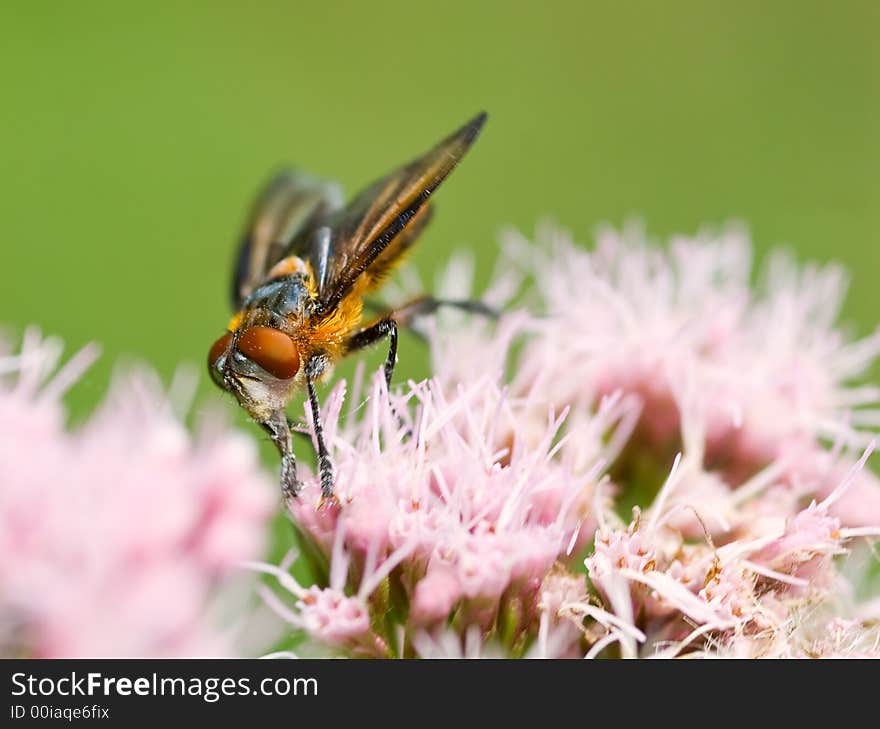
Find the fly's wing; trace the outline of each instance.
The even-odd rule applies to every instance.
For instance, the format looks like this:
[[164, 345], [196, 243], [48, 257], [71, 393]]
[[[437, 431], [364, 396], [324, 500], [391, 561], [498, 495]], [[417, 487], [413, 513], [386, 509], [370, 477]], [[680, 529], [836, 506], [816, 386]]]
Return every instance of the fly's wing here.
[[[486, 113], [481, 113], [424, 155], [371, 185], [357, 196], [343, 209], [327, 217], [324, 222], [323, 257], [316, 250], [316, 259], [312, 261], [318, 274], [319, 294], [318, 303], [319, 311], [330, 312], [341, 301], [361, 276], [371, 275], [375, 266], [377, 274], [384, 273], [398, 256], [392, 248], [402, 241], [402, 248], [407, 248], [414, 240], [413, 232], [427, 220], [428, 210], [419, 215], [432, 193], [455, 167], [476, 138], [486, 119]], [[406, 227], [416, 217], [411, 227]]]
[[340, 208], [344, 202], [338, 186], [294, 170], [284, 170], [272, 178], [257, 198], [244, 231], [232, 282], [232, 307], [237, 310], [248, 295], [263, 282], [269, 270], [280, 260], [289, 254], [294, 241], [306, 239], [310, 229], [317, 220]]

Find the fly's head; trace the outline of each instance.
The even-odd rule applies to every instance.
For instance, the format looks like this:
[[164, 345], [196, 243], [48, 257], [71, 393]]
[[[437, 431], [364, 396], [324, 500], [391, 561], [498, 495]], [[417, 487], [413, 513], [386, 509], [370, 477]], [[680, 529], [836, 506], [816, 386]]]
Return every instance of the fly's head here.
[[245, 300], [242, 312], [233, 319], [228, 331], [215, 342], [209, 351], [208, 362], [209, 371], [214, 382], [223, 389], [233, 394], [244, 409], [259, 422], [266, 422], [275, 413], [284, 409], [303, 379], [301, 372], [304, 358], [300, 342], [288, 332], [308, 331], [304, 325], [310, 314], [312, 303], [306, 277], [299, 271], [293, 270], [268, 281], [259, 287]]
[[293, 338], [283, 331], [269, 326], [256, 325], [243, 328], [234, 332], [228, 331], [213, 344], [208, 354], [208, 367], [212, 378], [218, 386], [234, 395], [240, 404], [252, 417], [261, 422], [268, 420], [271, 414], [284, 408], [298, 386], [301, 361], [299, 349]]

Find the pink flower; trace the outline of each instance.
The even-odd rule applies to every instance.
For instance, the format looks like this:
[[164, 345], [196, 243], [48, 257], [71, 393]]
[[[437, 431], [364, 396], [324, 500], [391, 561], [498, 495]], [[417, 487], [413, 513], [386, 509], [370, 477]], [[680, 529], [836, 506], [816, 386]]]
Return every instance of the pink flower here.
[[305, 591], [297, 605], [302, 615], [302, 625], [305, 630], [329, 645], [343, 645], [353, 637], [368, 634], [370, 627], [370, 619], [368, 607], [361, 599], [347, 596], [335, 590], [321, 589], [314, 586]]
[[[795, 266], [786, 256], [772, 257], [762, 286], [751, 286], [751, 250], [740, 229], [673, 239], [666, 250], [650, 246], [639, 229], [602, 233], [593, 252], [576, 248], [565, 234], [545, 227], [536, 245], [508, 235], [507, 261], [485, 299], [507, 312], [497, 323], [451, 311], [421, 326], [431, 342], [434, 376], [388, 394], [378, 375], [364, 399], [357, 383], [343, 415], [344, 384], [324, 401], [322, 414], [336, 467], [339, 506], [318, 511], [320, 488], [313, 477], [290, 509], [305, 535], [332, 564], [344, 563], [330, 584], [299, 588], [289, 621], [346, 655], [443, 656], [769, 656], [870, 654], [878, 601], [859, 601], [845, 561], [854, 544], [880, 536], [880, 482], [864, 468], [880, 413], [880, 389], [858, 383], [880, 351], [880, 333], [852, 343], [835, 327], [845, 279], [836, 267]], [[470, 296], [468, 270], [459, 262], [437, 291], [450, 299]], [[531, 310], [517, 309], [515, 291], [531, 273], [537, 281], [522, 297]], [[306, 620], [314, 605], [321, 620]], [[588, 578], [575, 571], [583, 560]]]
[[[601, 396], [620, 390], [642, 400], [641, 415], [635, 433], [642, 454], [650, 454], [665, 470], [687, 434], [689, 413], [700, 417], [702, 460], [711, 469], [718, 470], [731, 485], [738, 485], [796, 448], [821, 452], [820, 439], [835, 439], [848, 448], [863, 449], [871, 438], [862, 428], [880, 422], [880, 390], [856, 383], [880, 352], [880, 332], [852, 343], [834, 326], [845, 288], [845, 276], [837, 266], [797, 268], [784, 254], [773, 255], [759, 290], [750, 289], [751, 250], [746, 234], [735, 226], [716, 234], [672, 238], [667, 251], [649, 244], [641, 229], [632, 225], [621, 232], [603, 230], [593, 252], [575, 247], [567, 235], [550, 227], [539, 228], [536, 246], [511, 233], [508, 254], [539, 279], [532, 295], [543, 318], [528, 343], [513, 378], [513, 393], [539, 392], [556, 407], [591, 408]], [[877, 501], [873, 522], [880, 520], [880, 488], [865, 486], [871, 504]], [[789, 482], [802, 472], [794, 461]]]
[[413, 594], [411, 609], [411, 620], [416, 624], [433, 624], [446, 618], [452, 611], [454, 606], [464, 595], [463, 588], [453, 567], [442, 560], [435, 560], [429, 564], [424, 577], [416, 584]]
[[28, 331], [20, 355], [0, 360], [7, 377], [0, 382], [0, 559], [0, 637], [5, 655], [62, 656], [171, 656], [229, 654], [235, 651], [230, 625], [215, 625], [209, 616], [212, 608], [230, 595], [239, 560], [258, 556], [264, 548], [265, 528], [274, 503], [274, 488], [260, 470], [251, 441], [216, 424], [207, 424], [195, 441], [173, 413], [172, 404], [152, 374], [144, 372], [119, 377], [100, 410], [73, 432], [63, 430], [64, 413], [60, 397], [94, 357], [93, 349], [83, 350], [52, 376], [61, 349], [56, 342]]
[[288, 555], [280, 567], [263, 563], [250, 563], [254, 570], [276, 577], [279, 585], [296, 599], [292, 607], [267, 587], [261, 586], [259, 591], [265, 602], [281, 617], [298, 629], [303, 631], [319, 645], [335, 649], [344, 649], [352, 656], [389, 657], [397, 635], [385, 636], [373, 630], [370, 598], [379, 586], [386, 585], [389, 575], [411, 554], [412, 546], [407, 545], [380, 559], [377, 549], [370, 548], [361, 567], [359, 583], [355, 594], [347, 594], [346, 588], [352, 563], [351, 556], [345, 546], [347, 529], [346, 520], [343, 516], [338, 523], [331, 552], [329, 586], [301, 586], [287, 571], [298, 555], [294, 552]]
[[408, 646], [417, 630], [444, 620], [455, 611], [465, 623], [489, 630], [500, 621], [508, 621], [511, 642], [537, 621], [538, 590], [555, 562], [581, 541], [591, 488], [602, 466], [603, 438], [613, 432], [622, 415], [619, 399], [610, 400], [581, 434], [595, 440], [584, 449], [595, 454], [591, 469], [573, 459], [557, 458], [555, 442], [563, 419], [546, 414], [543, 433], [527, 445], [517, 437], [523, 403], [510, 399], [492, 376], [479, 376], [450, 395], [437, 379], [411, 385], [403, 394], [389, 396], [378, 374], [358, 419], [349, 419], [342, 431], [336, 419], [342, 406], [343, 386], [338, 386], [324, 404], [324, 430], [333, 444], [338, 475], [335, 486], [341, 507], [316, 511], [320, 490], [315, 478], [307, 480], [301, 499], [291, 502], [292, 515], [326, 554], [333, 552], [344, 526], [343, 544], [357, 575], [372, 552], [380, 559], [403, 547], [410, 551], [390, 577], [406, 603], [397, 607], [409, 617], [403, 628]]
[[[627, 526], [620, 525], [612, 513], [601, 514], [593, 553], [586, 561], [587, 573], [608, 606], [603, 609], [584, 601], [568, 604], [568, 612], [580, 625], [586, 615], [607, 628], [596, 636], [594, 646], [607, 647], [613, 639], [631, 654], [672, 656], [694, 651], [756, 657], [791, 653], [802, 638], [795, 637], [806, 603], [815, 610], [828, 606], [840, 578], [832, 558], [846, 553], [848, 543], [857, 538], [880, 536], [880, 528], [841, 528], [839, 520], [828, 513], [831, 507], [849, 488], [868, 457], [870, 450], [831, 494], [821, 503], [814, 502], [791, 517], [750, 525], [745, 522], [726, 534], [726, 544], [717, 547], [706, 530], [703, 543], [689, 543], [672, 517], [679, 509], [671, 494], [682, 481], [682, 461], [677, 462], [654, 504], [644, 516], [636, 508], [634, 520]], [[868, 640], [853, 634], [853, 642], [863, 645]]]

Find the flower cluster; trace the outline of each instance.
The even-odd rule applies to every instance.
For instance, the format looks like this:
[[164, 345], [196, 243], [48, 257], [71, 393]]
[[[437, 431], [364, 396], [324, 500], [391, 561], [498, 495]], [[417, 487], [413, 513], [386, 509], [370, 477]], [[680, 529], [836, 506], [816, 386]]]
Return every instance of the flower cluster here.
[[378, 377], [363, 398], [356, 383], [343, 418], [345, 387], [337, 386], [322, 410], [337, 472], [338, 505], [319, 509], [319, 484], [310, 478], [301, 497], [289, 505], [317, 582], [303, 587], [282, 568], [266, 567], [293, 596], [266, 593], [266, 600], [324, 651], [373, 656], [502, 655], [520, 656], [841, 655], [877, 653], [880, 605], [862, 599], [841, 567], [854, 544], [880, 535], [880, 484], [865, 464], [873, 443], [870, 427], [880, 421], [880, 389], [857, 384], [880, 350], [880, 333], [851, 342], [835, 326], [846, 280], [838, 267], [797, 267], [782, 254], [772, 258], [759, 288], [751, 287], [750, 244], [739, 228], [653, 246], [637, 228], [602, 233], [593, 252], [574, 245], [564, 233], [546, 227], [535, 245], [512, 233], [507, 239], [506, 258], [514, 267], [502, 272], [490, 297], [508, 301], [526, 271], [536, 274], [522, 308], [509, 304], [499, 323], [453, 315], [429, 330], [435, 376], [388, 393]]
[[[329, 561], [331, 578], [323, 593], [295, 588], [299, 625], [328, 645], [385, 656], [417, 654], [417, 642], [451, 622], [497, 640], [512, 653], [524, 649], [539, 619], [540, 589], [556, 561], [590, 538], [589, 499], [601, 467], [602, 439], [619, 427], [627, 406], [619, 397], [606, 398], [591, 421], [593, 427], [578, 434], [597, 455], [592, 469], [579, 469], [575, 460], [564, 456], [558, 437], [563, 418], [548, 416], [538, 442], [527, 444], [511, 437], [526, 406], [514, 400], [498, 385], [497, 376], [486, 374], [459, 388], [450, 399], [436, 379], [410, 385], [405, 394], [389, 394], [380, 375], [373, 380], [363, 413], [337, 431], [344, 390], [340, 384], [325, 404], [325, 432], [336, 445], [338, 507], [315, 509], [321, 494], [317, 482], [309, 481], [301, 497], [291, 502], [292, 517]], [[353, 597], [346, 597], [345, 585], [356, 585]], [[340, 610], [358, 619], [339, 621]], [[315, 631], [308, 626], [329, 626]]]
[[211, 617], [233, 593], [231, 579], [247, 574], [236, 566], [240, 560], [259, 558], [264, 551], [267, 521], [275, 505], [275, 487], [259, 468], [255, 449], [248, 439], [207, 422], [195, 442], [172, 409], [172, 402], [182, 403], [186, 382], [180, 377], [168, 396], [150, 372], [132, 373], [118, 380], [101, 408], [73, 432], [66, 431], [61, 396], [96, 356], [92, 347], [81, 351], [56, 372], [61, 344], [29, 330], [19, 354], [0, 356], [0, 651], [0, 655], [46, 657], [235, 655], [235, 625]]
[[[261, 471], [250, 440], [208, 420], [193, 439], [181, 423], [186, 377], [165, 391], [150, 373], [130, 373], [116, 382], [105, 402], [82, 426], [67, 429], [61, 397], [95, 357], [88, 347], [58, 370], [61, 345], [30, 330], [19, 353], [0, 356], [0, 654], [41, 656], [228, 655], [264, 647], [235, 640], [242, 631], [218, 614], [232, 596], [250, 595], [233, 584], [242, 574], [265, 573], [257, 592], [302, 637], [297, 652], [358, 657], [519, 656], [533, 657], [880, 656], [880, 571], [871, 547], [880, 534], [880, 482], [867, 465], [880, 419], [880, 388], [859, 384], [880, 351], [880, 332], [854, 341], [836, 327], [846, 279], [838, 267], [797, 266], [783, 255], [772, 256], [759, 286], [752, 286], [750, 242], [739, 228], [653, 245], [638, 228], [602, 232], [593, 250], [576, 246], [562, 231], [544, 227], [535, 243], [509, 233], [502, 268], [483, 299], [505, 313], [496, 321], [453, 310], [417, 324], [432, 346], [433, 377], [388, 390], [381, 374], [337, 383], [320, 410], [334, 466], [336, 501], [322, 500], [319, 480], [303, 467], [304, 489], [286, 505], [300, 546], [279, 565], [259, 562], [278, 488]], [[469, 296], [467, 263], [458, 260], [435, 291], [448, 300]], [[309, 407], [302, 430], [316, 439]], [[239, 621], [252, 609], [237, 605]]]

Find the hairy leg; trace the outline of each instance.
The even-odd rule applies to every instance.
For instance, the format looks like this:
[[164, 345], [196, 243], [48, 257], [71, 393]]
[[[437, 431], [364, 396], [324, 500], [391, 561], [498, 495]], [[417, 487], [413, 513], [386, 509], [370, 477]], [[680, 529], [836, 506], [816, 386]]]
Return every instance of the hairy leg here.
[[354, 335], [348, 340], [346, 348], [348, 352], [354, 352], [365, 348], [386, 337], [389, 337], [389, 349], [384, 366], [385, 381], [389, 388], [397, 358], [398, 328], [398, 322], [390, 315], [377, 321]]
[[282, 458], [280, 479], [283, 497], [287, 500], [297, 497], [302, 485], [297, 478], [296, 460], [292, 448], [292, 438], [286, 415], [283, 411], [278, 411], [268, 420], [260, 424], [268, 433], [279, 452]]
[[323, 426], [320, 414], [320, 408], [314, 384], [315, 372], [315, 359], [306, 364], [305, 372], [309, 399], [318, 449], [317, 457], [322, 491], [320, 506], [332, 503], [336, 500], [333, 491], [333, 472], [332, 465], [323, 435]]
[[353, 352], [368, 347], [385, 337], [389, 337], [389, 350], [384, 367], [386, 382], [390, 389], [390, 384], [397, 358], [398, 328], [410, 326], [416, 318], [432, 314], [442, 307], [447, 306], [492, 318], [498, 318], [498, 312], [479, 300], [445, 300], [427, 296], [422, 296], [404, 304], [400, 307], [385, 314], [351, 337], [347, 342], [346, 351]]

